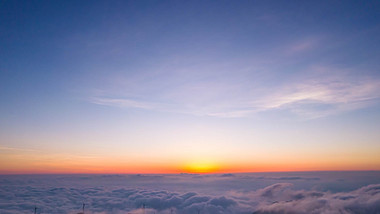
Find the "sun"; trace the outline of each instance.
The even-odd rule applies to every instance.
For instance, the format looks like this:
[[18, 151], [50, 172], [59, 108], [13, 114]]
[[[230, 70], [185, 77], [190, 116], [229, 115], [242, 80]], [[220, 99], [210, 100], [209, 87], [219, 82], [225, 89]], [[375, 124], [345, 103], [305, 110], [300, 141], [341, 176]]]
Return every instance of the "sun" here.
[[218, 171], [219, 167], [216, 163], [209, 161], [193, 161], [186, 164], [185, 164], [184, 168], [185, 172], [192, 173], [212, 173]]

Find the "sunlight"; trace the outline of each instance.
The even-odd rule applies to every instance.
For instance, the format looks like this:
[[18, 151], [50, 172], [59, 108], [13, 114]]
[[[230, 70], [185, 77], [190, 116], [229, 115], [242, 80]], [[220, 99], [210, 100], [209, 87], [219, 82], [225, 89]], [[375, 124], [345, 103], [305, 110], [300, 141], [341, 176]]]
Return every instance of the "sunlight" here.
[[184, 171], [188, 173], [212, 173], [218, 171], [220, 167], [215, 163], [210, 161], [194, 161], [189, 163], [184, 166]]

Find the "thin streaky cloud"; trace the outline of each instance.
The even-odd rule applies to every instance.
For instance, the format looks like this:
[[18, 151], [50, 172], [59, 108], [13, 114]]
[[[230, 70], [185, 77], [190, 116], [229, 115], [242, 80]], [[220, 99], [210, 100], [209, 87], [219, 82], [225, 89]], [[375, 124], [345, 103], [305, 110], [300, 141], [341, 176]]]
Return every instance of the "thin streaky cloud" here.
[[[93, 104], [112, 106], [124, 108], [136, 108], [148, 110], [191, 114], [195, 115], [231, 118], [248, 117], [256, 113], [274, 110], [286, 110], [308, 119], [317, 118], [349, 111], [366, 107], [374, 103], [380, 96], [378, 92], [380, 89], [380, 80], [366, 77], [351, 76], [345, 72], [341, 72], [331, 68], [323, 68], [322, 74], [315, 75], [314, 72], [307, 72], [312, 74], [302, 76], [298, 79], [294, 81], [287, 81], [281, 86], [274, 88], [272, 93], [253, 94], [244, 90], [246, 86], [239, 86], [234, 83], [226, 81], [217, 84], [212, 80], [200, 83], [192, 83], [185, 85], [179, 86], [173, 91], [177, 91], [176, 96], [166, 97], [165, 91], [157, 91], [157, 98], [165, 97], [162, 103], [156, 103], [148, 102], [149, 97], [144, 97], [140, 100], [125, 98], [96, 97], [91, 99]], [[193, 90], [198, 90], [197, 96], [191, 94]], [[212, 103], [208, 100], [216, 100]], [[208, 84], [211, 88], [206, 88]], [[202, 89], [205, 93], [200, 93]], [[326, 72], [332, 73], [326, 75]], [[229, 96], [227, 92], [231, 92]]]
[[315, 49], [316, 48], [321, 46], [320, 42], [321, 38], [315, 38], [317, 37], [313, 38], [297, 41], [288, 46], [284, 48], [285, 50], [284, 52], [285, 54], [290, 56], [296, 54], [303, 53], [307, 51], [311, 51]]
[[20, 148], [12, 147], [0, 146], [0, 150], [7, 151], [20, 151], [33, 152], [40, 151], [38, 150], [32, 149]]
[[[325, 79], [310, 79], [302, 83], [287, 85], [281, 88], [277, 92], [264, 97], [260, 100], [252, 103], [252, 106], [257, 107], [263, 111], [274, 109], [289, 109], [304, 115], [310, 114], [314, 117], [326, 116], [327, 115], [366, 107], [375, 101], [380, 98], [378, 91], [380, 91], [380, 81], [376, 79], [362, 78], [350, 78], [342, 76]], [[327, 111], [311, 107], [318, 105], [321, 107], [330, 107]]]
[[95, 104], [108, 106], [112, 106], [126, 108], [132, 108], [151, 109], [156, 109], [158, 108], [158, 104], [150, 103], [146, 102], [142, 102], [131, 99], [115, 98], [105, 98], [95, 97], [91, 99], [91, 102]]

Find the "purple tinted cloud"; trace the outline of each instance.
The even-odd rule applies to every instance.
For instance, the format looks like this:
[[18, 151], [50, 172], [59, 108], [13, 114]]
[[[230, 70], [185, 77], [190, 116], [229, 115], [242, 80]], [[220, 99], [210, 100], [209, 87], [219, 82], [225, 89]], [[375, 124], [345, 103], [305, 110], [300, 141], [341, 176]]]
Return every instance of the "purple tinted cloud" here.
[[[344, 173], [333, 174], [313, 173], [298, 174], [294, 173], [273, 174], [254, 174], [202, 175], [94, 175], [18, 176], [2, 176], [0, 180], [0, 213], [33, 213], [35, 205], [38, 209], [38, 213], [78, 213], [81, 209], [82, 203], [86, 204], [86, 213], [148, 213], [181, 213], [185, 214], [198, 213], [208, 214], [225, 213], [251, 214], [276, 213], [380, 213], [380, 184], [370, 184], [372, 179], [378, 177], [378, 173], [364, 173], [356, 172], [344, 180], [340, 179], [350, 174]], [[347, 182], [350, 187], [336, 192], [332, 189], [318, 188], [318, 185], [333, 185]], [[349, 183], [350, 178], [353, 182], [358, 176], [363, 178], [356, 183]], [[352, 190], [347, 190], [360, 184], [367, 184], [359, 188]]]

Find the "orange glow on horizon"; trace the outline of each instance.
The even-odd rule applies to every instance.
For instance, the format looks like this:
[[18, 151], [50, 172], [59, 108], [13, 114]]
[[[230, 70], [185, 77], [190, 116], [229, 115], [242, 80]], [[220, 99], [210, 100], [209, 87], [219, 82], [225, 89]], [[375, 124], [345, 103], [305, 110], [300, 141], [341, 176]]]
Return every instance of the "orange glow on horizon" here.
[[199, 163], [195, 164], [191, 164], [183, 166], [184, 167], [158, 165], [154, 166], [142, 165], [130, 165], [126, 164], [114, 165], [65, 165], [55, 164], [48, 166], [22, 166], [11, 168], [7, 168], [1, 167], [0, 174], [141, 174], [167, 174], [190, 173], [208, 174], [217, 173], [238, 173], [261, 172], [272, 172], [307, 171], [352, 171], [359, 170], [357, 171], [370, 170], [380, 170], [380, 166], [369, 166], [365, 167], [361, 166], [343, 166], [334, 164], [329, 166], [303, 165], [293, 166], [277, 165], [245, 166], [220, 166], [215, 164], [203, 163]]
[[3, 153], [0, 157], [0, 174], [99, 174], [133, 174], [137, 173], [148, 174], [165, 174], [188, 173], [234, 173], [257, 172], [292, 171], [335, 171], [368, 170], [380, 170], [380, 160], [364, 159], [360, 161], [353, 159], [318, 159], [303, 159], [302, 161], [298, 159], [282, 159], [272, 160], [268, 159], [259, 161], [257, 160], [238, 160], [240, 161], [229, 160], [219, 161], [211, 159], [199, 158], [198, 160], [188, 161], [178, 160], [174, 159], [160, 160], [156, 158], [146, 159], [129, 159], [105, 157], [81, 157], [64, 155], [42, 155], [36, 156], [27, 154], [23, 154]]
[[195, 161], [197, 162], [193, 162], [186, 164], [183, 168], [184, 172], [191, 173], [213, 173], [218, 172], [219, 169], [220, 171], [220, 166], [218, 166], [218, 164], [212, 162], [202, 161]]

